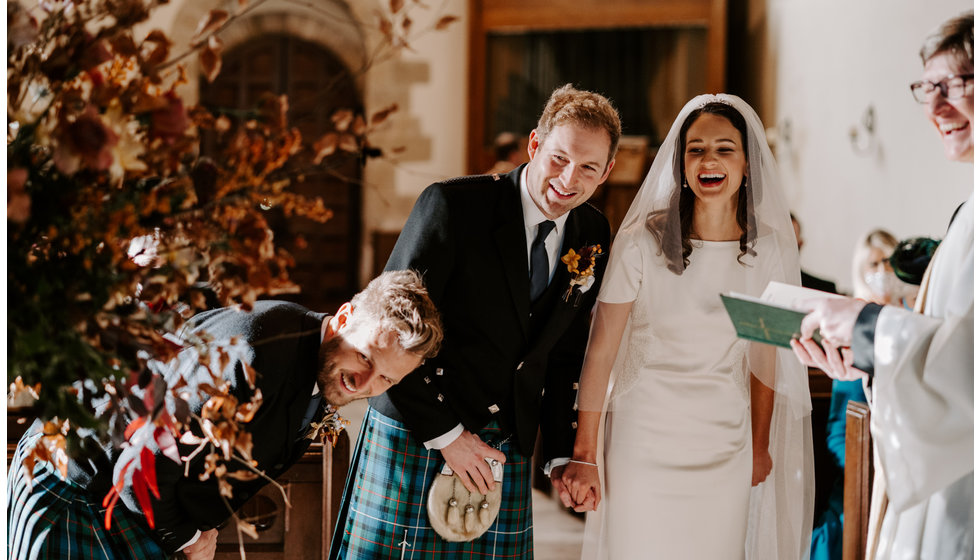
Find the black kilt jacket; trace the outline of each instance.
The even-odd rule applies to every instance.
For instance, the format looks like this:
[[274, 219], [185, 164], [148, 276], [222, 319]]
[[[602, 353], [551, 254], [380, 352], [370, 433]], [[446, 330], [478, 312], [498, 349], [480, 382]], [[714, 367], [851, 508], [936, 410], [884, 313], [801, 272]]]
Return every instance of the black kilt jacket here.
[[570, 455], [574, 441], [575, 401], [579, 376], [586, 346], [592, 310], [604, 271], [610, 239], [609, 221], [595, 208], [585, 203], [568, 213], [560, 255], [599, 243], [604, 253], [596, 262], [596, 280], [587, 292], [564, 299], [572, 276], [559, 258], [547, 292], [531, 305], [527, 247], [519, 186], [523, 165], [507, 174], [463, 177], [432, 184], [420, 195], [386, 265], [386, 270], [413, 269], [419, 271], [444, 320], [445, 338], [440, 355], [427, 361], [387, 393], [371, 399], [371, 405], [384, 414], [407, 423], [419, 443], [441, 436], [460, 423], [474, 434], [495, 419], [514, 436], [523, 455], [531, 456], [540, 425], [545, 460]]
[[[170, 553], [187, 542], [195, 533], [217, 527], [263, 487], [289, 469], [309, 447], [311, 439], [303, 437], [311, 422], [323, 417], [322, 398], [311, 395], [319, 368], [321, 324], [327, 315], [310, 311], [294, 303], [268, 300], [256, 302], [251, 313], [229, 308], [215, 309], [196, 315], [186, 327], [198, 331], [206, 331], [217, 342], [224, 342], [234, 337], [247, 345], [241, 353], [233, 354], [231, 362], [220, 374], [239, 402], [247, 402], [252, 395], [242, 362], [249, 363], [257, 372], [255, 384], [264, 399], [253, 419], [241, 425], [251, 435], [254, 446], [251, 452], [257, 468], [269, 476], [246, 481], [230, 480], [234, 494], [225, 504], [214, 476], [202, 481], [199, 476], [205, 469], [207, 451], [199, 453], [189, 462], [188, 476], [184, 476], [185, 465], [172, 462], [152, 441], [160, 499], [151, 497], [156, 526], [151, 535]], [[121, 459], [119, 450], [108, 445], [92, 458], [71, 460], [67, 477], [76, 485], [86, 489], [97, 503], [112, 487], [113, 470]], [[181, 378], [193, 387], [202, 382], [212, 383], [211, 375], [200, 365], [197, 349], [184, 350], [172, 363], [159, 364], [161, 372], [172, 386]], [[120, 507], [125, 507], [142, 519], [143, 513], [130, 482], [121, 491]], [[188, 402], [192, 412], [199, 415], [208, 397], [189, 390]], [[197, 446], [177, 443], [181, 456], [189, 456]], [[240, 470], [235, 462], [229, 462], [228, 470]], [[203, 435], [195, 425], [195, 434]]]

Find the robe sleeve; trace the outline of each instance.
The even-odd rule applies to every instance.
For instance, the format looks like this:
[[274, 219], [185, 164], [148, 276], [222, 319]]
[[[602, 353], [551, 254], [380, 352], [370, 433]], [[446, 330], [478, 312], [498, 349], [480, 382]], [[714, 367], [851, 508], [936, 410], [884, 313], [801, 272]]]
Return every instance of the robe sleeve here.
[[914, 505], [973, 471], [973, 339], [973, 264], [971, 239], [968, 255], [963, 255], [955, 274], [931, 280], [936, 283], [942, 282], [947, 295], [940, 309], [933, 310], [933, 316], [919, 314], [892, 307], [882, 309], [875, 324], [874, 335], [874, 375], [871, 423], [890, 501], [900, 511]]

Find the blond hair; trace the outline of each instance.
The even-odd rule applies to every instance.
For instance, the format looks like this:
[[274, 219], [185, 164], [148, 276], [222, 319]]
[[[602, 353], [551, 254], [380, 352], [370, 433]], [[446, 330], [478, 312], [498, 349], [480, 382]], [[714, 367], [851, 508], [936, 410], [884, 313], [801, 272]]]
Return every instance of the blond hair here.
[[898, 240], [888, 231], [881, 229], [876, 229], [859, 239], [852, 258], [852, 281], [854, 285], [854, 297], [866, 300], [872, 298], [872, 293], [865, 279], [865, 268], [871, 249], [876, 248], [883, 252], [886, 258], [891, 255], [898, 244]]
[[350, 319], [352, 325], [362, 324], [376, 326], [380, 332], [394, 332], [399, 344], [403, 349], [426, 358], [434, 357], [438, 353], [443, 337], [443, 329], [439, 314], [427, 291], [419, 274], [412, 270], [386, 271], [373, 280], [351, 300], [352, 311]]
[[607, 163], [613, 159], [616, 153], [621, 134], [620, 116], [607, 98], [597, 93], [575, 89], [571, 84], [567, 84], [553, 91], [540, 117], [535, 130], [542, 144], [556, 125], [573, 124], [589, 129], [597, 129], [606, 131], [610, 139]]

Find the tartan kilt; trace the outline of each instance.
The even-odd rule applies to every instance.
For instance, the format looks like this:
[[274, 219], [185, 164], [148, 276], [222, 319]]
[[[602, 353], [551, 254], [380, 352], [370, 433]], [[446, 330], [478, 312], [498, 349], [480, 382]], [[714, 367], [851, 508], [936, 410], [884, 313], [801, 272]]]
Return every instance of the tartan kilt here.
[[[491, 559], [533, 559], [530, 460], [520, 455], [515, 445], [508, 440], [499, 447], [506, 455], [500, 512], [496, 520], [481, 538], [468, 542], [448, 542], [438, 535], [429, 525], [426, 504], [429, 485], [444, 463], [440, 452], [417, 444], [406, 426], [369, 407], [359, 436], [331, 549], [330, 559], [357, 560], [397, 560], [442, 558]], [[478, 433], [482, 439], [494, 446], [502, 436], [495, 421]]]
[[33, 487], [23, 466], [23, 459], [40, 436], [40, 432], [32, 429], [20, 440], [8, 473], [7, 490], [7, 547], [9, 560], [76, 559], [123, 560], [168, 558], [169, 556], [152, 537], [149, 529], [141, 518], [118, 503], [113, 510], [110, 529], [105, 528], [105, 508], [101, 506], [102, 496], [90, 496], [82, 487], [61, 479], [50, 463], [40, 462], [35, 466]]

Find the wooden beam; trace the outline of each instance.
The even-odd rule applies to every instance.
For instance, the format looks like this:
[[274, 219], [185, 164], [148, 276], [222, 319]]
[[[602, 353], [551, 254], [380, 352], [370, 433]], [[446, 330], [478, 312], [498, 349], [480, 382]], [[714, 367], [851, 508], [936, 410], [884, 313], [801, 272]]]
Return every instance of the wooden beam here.
[[483, 21], [483, 14], [485, 10], [485, 3], [492, 4], [492, 0], [488, 2], [481, 0], [471, 0], [470, 11], [468, 89], [468, 105], [467, 110], [468, 124], [466, 153], [467, 157], [467, 173], [481, 173], [483, 169], [483, 159], [481, 155], [484, 149], [483, 142], [486, 124], [484, 115], [486, 99], [485, 87], [486, 73], [486, 31]]
[[635, 27], [695, 25], [700, 26], [707, 25], [712, 15], [713, 0], [581, 0], [571, 3], [566, 0], [537, 0], [531, 3], [524, 0], [499, 0], [491, 2], [482, 2], [481, 16], [486, 30], [526, 30], [593, 29]]
[[727, 30], [727, 0], [712, 0], [707, 35], [707, 57], [705, 85], [708, 93], [723, 93], [726, 89], [726, 52]]

